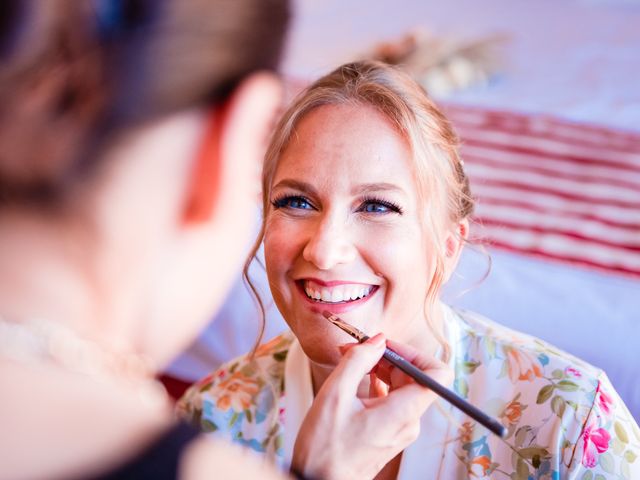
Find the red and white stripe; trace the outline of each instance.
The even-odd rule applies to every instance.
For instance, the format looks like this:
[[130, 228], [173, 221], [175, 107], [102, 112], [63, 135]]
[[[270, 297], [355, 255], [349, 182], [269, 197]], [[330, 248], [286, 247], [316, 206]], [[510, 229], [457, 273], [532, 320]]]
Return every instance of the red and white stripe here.
[[640, 278], [640, 134], [612, 130], [602, 127], [581, 124], [546, 116], [529, 115], [447, 104], [444, 108], [463, 141], [462, 153], [473, 193], [478, 202], [475, 220], [481, 237], [493, 247], [572, 263]]

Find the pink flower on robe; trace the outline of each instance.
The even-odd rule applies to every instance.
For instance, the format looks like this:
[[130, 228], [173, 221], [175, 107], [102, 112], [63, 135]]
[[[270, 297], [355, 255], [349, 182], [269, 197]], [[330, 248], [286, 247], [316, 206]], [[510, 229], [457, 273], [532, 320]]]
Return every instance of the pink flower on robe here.
[[604, 428], [595, 428], [595, 424], [593, 423], [586, 427], [583, 436], [583, 447], [582, 464], [589, 469], [595, 467], [597, 463], [598, 455], [606, 451], [609, 447], [610, 435]]
[[572, 367], [566, 367], [565, 369], [565, 373], [567, 376], [571, 376], [579, 378], [582, 377], [582, 373], [578, 370]]
[[613, 398], [609, 395], [601, 388], [601, 384], [599, 384], [597, 390], [598, 400], [598, 404], [601, 409], [605, 415], [609, 416], [611, 414], [611, 410], [613, 402]]

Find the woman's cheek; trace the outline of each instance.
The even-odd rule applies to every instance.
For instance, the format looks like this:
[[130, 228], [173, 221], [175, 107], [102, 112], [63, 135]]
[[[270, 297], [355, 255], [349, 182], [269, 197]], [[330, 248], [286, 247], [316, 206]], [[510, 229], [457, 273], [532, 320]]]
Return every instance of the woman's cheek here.
[[264, 244], [266, 267], [270, 283], [277, 285], [282, 288], [287, 280], [286, 275], [292, 268], [296, 261], [297, 241], [300, 237], [296, 225], [291, 222], [281, 218], [276, 218], [268, 222], [265, 232]]
[[406, 314], [412, 315], [417, 311], [421, 310], [425, 293], [430, 282], [430, 273], [431, 269], [430, 261], [424, 247], [424, 239], [411, 230], [406, 230], [402, 232], [380, 232], [376, 237], [376, 242], [371, 244], [369, 248], [369, 257], [374, 265], [376, 273], [384, 277], [388, 285], [388, 291], [389, 297], [385, 299], [386, 307], [395, 311], [399, 310]]
[[412, 229], [402, 228], [391, 226], [377, 226], [377, 228], [370, 227], [365, 231], [361, 232], [359, 241], [360, 249], [365, 251], [367, 256], [377, 272], [383, 276], [395, 277], [399, 274], [403, 276], [408, 270], [413, 270], [420, 259], [416, 258], [416, 254], [420, 254], [423, 250], [415, 233]]

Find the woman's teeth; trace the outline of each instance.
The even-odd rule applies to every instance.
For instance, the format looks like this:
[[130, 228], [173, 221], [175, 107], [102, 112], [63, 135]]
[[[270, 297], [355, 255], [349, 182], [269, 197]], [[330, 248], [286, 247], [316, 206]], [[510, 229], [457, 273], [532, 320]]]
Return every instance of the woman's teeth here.
[[346, 284], [330, 287], [317, 287], [309, 285], [304, 285], [304, 290], [307, 296], [311, 299], [328, 303], [339, 303], [357, 300], [365, 297], [370, 294], [374, 287], [370, 285], [364, 285]]

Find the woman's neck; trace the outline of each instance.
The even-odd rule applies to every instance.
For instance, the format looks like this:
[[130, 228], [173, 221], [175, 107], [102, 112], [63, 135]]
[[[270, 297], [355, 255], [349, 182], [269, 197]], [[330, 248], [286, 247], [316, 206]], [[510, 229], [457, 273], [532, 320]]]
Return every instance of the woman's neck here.
[[[89, 260], [94, 253], [92, 243], [73, 227], [66, 224], [34, 220], [25, 216], [13, 218], [9, 222], [5, 216], [0, 224], [0, 316], [8, 321], [19, 322], [36, 319], [43, 319], [60, 324], [76, 332], [84, 338], [98, 342], [107, 342], [113, 345], [120, 343], [114, 328], [114, 307], [110, 301], [116, 292], [106, 291], [97, 271], [97, 263]], [[126, 344], [117, 347], [127, 348]]]

